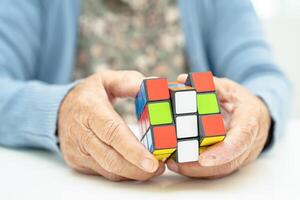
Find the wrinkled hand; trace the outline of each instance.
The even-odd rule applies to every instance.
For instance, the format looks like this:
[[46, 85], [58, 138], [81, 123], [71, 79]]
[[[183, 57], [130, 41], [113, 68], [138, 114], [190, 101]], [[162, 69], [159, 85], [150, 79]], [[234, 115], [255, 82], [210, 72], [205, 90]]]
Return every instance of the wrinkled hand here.
[[[172, 160], [168, 160], [167, 165], [170, 170], [189, 177], [208, 178], [218, 178], [228, 175], [232, 173], [256, 159], [262, 150], [266, 142], [271, 122], [271, 118], [268, 109], [262, 100], [252, 94], [244, 87], [230, 80], [222, 78], [214, 78], [217, 93], [225, 119], [225, 125], [227, 129], [227, 135], [224, 141], [210, 147], [204, 152], [200, 154], [198, 162], [179, 164]], [[180, 75], [177, 81], [184, 82], [187, 76], [185, 75]]]
[[162, 174], [165, 168], [163, 164], [158, 162], [152, 154], [147, 151], [134, 135], [123, 120], [115, 111], [112, 104], [115, 98], [120, 97], [135, 97], [138, 91], [143, 78], [144, 78], [140, 73], [133, 71], [105, 71], [107, 72], [98, 73], [89, 77], [71, 90], [64, 100], [59, 111], [58, 132], [63, 156], [68, 165], [80, 172], [88, 174], [98, 174], [110, 180], [117, 181], [128, 179], [139, 180], [146, 180], [158, 175]]

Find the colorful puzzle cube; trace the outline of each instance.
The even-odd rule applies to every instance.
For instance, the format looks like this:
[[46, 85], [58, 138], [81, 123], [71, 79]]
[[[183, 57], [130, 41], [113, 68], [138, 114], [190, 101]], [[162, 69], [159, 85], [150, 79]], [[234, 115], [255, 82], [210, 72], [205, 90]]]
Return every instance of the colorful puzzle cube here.
[[200, 153], [205, 150], [207, 146], [214, 144], [221, 141], [225, 138], [225, 129], [222, 115], [220, 109], [211, 72], [202, 72], [200, 73], [193, 73], [189, 74], [185, 84], [174, 82], [167, 83], [167, 79], [161, 78], [154, 78], [144, 80], [138, 93], [135, 100], [136, 114], [141, 135], [141, 141], [150, 152], [159, 160], [165, 160], [172, 155], [179, 163], [197, 161]]

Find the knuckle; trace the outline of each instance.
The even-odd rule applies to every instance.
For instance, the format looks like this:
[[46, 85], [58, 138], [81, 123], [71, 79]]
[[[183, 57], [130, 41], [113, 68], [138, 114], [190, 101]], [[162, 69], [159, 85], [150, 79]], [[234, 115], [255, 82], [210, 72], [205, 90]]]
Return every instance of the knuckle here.
[[102, 134], [101, 134], [103, 138], [102, 138], [108, 145], [112, 145], [113, 143], [117, 143], [118, 138], [119, 138], [118, 136], [121, 124], [116, 121], [117, 120], [111, 119], [107, 119], [109, 120], [105, 120], [102, 127]]

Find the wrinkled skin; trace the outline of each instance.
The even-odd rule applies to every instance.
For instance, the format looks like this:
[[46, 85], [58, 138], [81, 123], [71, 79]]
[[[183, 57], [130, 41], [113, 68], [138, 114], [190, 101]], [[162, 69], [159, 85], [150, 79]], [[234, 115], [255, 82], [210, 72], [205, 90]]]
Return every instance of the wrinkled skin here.
[[[185, 176], [199, 178], [220, 178], [229, 175], [257, 158], [265, 145], [270, 127], [271, 122], [271, 118], [267, 107], [261, 99], [253, 95], [244, 87], [232, 81], [225, 78], [214, 78], [217, 93], [225, 118], [225, 123], [227, 131], [227, 135], [224, 141], [210, 147], [199, 156], [199, 161], [197, 162], [179, 164], [170, 159], [167, 163], [167, 165], [170, 170]], [[183, 74], [178, 77], [178, 82], [185, 82], [187, 75]]]
[[105, 71], [107, 72], [98, 73], [89, 77], [79, 84], [68, 93], [62, 104], [59, 112], [58, 127], [58, 132], [63, 156], [68, 165], [77, 171], [88, 174], [97, 174], [113, 181], [118, 181], [127, 179], [138, 180], [147, 180], [154, 176], [160, 175], [164, 171], [165, 166], [157, 161], [153, 155], [147, 151], [145, 147], [140, 143], [119, 115], [115, 111], [112, 104], [115, 98], [119, 97], [123, 98], [128, 97], [134, 98], [144, 77], [140, 73], [133, 71]]
[[[165, 169], [165, 165], [154, 158], [135, 137], [126, 124], [113, 108], [113, 103], [116, 98], [135, 97], [142, 81], [145, 77], [137, 71], [106, 71], [92, 75], [73, 88], [66, 96], [61, 105], [58, 122], [58, 134], [64, 159], [70, 167], [82, 173], [100, 175], [112, 181], [131, 180], [146, 180], [162, 174]], [[249, 92], [243, 87], [227, 79], [215, 78], [216, 87], [221, 106], [226, 116], [227, 137], [224, 141], [211, 147], [199, 156], [199, 162], [179, 164], [171, 160], [166, 163], [170, 170], [188, 177], [209, 178], [216, 178], [225, 176], [237, 170], [257, 158], [266, 142], [270, 125], [270, 115], [266, 106], [260, 99]], [[178, 81], [184, 82], [186, 75], [179, 75]]]

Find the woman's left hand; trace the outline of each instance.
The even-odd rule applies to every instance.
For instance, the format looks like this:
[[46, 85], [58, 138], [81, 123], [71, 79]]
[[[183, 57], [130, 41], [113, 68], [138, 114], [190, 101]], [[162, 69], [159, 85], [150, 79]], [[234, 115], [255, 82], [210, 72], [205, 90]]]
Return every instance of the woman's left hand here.
[[[249, 92], [246, 88], [230, 80], [223, 78], [214, 78], [215, 85], [221, 108], [225, 117], [225, 124], [227, 131], [227, 135], [224, 140], [224, 141], [207, 148], [207, 150], [200, 154], [198, 162], [184, 163], [177, 163], [171, 159], [167, 161], [167, 165], [170, 170], [189, 177], [208, 178], [216, 178], [223, 177], [232, 173], [256, 159], [261, 152], [265, 144], [268, 137], [271, 121], [270, 114], [267, 107], [263, 101], [258, 97]], [[185, 75], [180, 75], [177, 81], [184, 82], [187, 76]]]

